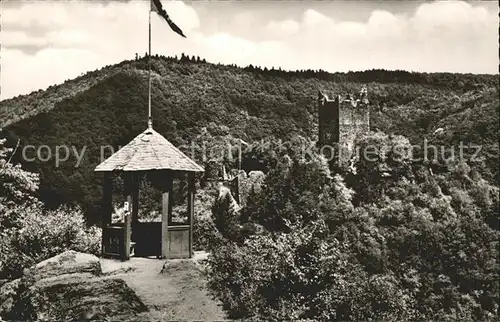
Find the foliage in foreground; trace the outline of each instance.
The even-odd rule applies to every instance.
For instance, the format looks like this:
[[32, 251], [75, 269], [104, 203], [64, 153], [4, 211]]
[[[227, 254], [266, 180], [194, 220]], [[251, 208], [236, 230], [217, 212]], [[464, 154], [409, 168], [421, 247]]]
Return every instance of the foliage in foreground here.
[[[262, 193], [255, 195], [252, 203], [246, 210], [246, 217], [265, 226], [269, 233], [233, 241], [227, 233], [224, 241], [211, 246], [209, 285], [233, 317], [272, 320], [316, 319], [325, 321], [336, 320], [496, 320], [498, 316], [498, 227], [492, 225], [492, 215], [498, 220], [498, 188], [490, 185], [464, 163], [450, 164], [447, 172], [432, 174], [425, 165], [413, 164], [388, 152], [371, 161], [357, 161], [358, 174], [350, 174], [349, 182], [359, 183], [348, 186], [339, 173], [332, 177], [323, 160], [297, 160], [283, 162], [268, 174]], [[381, 151], [391, 151], [391, 144], [404, 144], [404, 138], [391, 138], [380, 133], [361, 141], [358, 145], [379, 144]], [[383, 180], [374, 171], [389, 173], [391, 179]], [[364, 197], [357, 201], [357, 195]]]
[[2, 146], [0, 141], [0, 279], [16, 278], [21, 274], [23, 269], [41, 261], [70, 249], [82, 252], [96, 254], [100, 252], [101, 231], [95, 227], [87, 228], [82, 211], [66, 208], [61, 208], [54, 210], [46, 210], [38, 200], [36, 195], [39, 182], [38, 175], [24, 171], [20, 166], [14, 166], [6, 161], [10, 151]]

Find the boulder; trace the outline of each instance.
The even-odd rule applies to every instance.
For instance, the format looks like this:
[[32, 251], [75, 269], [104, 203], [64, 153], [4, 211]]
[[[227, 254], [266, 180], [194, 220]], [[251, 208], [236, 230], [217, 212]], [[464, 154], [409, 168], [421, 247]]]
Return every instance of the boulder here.
[[41, 262], [25, 270], [23, 275], [20, 279], [4, 284], [0, 289], [0, 318], [8, 320], [32, 320], [47, 321], [62, 320], [67, 321], [97, 319], [130, 320], [136, 318], [137, 314], [148, 310], [144, 304], [122, 279], [115, 279], [104, 276], [101, 269], [100, 261], [96, 256], [72, 251], [68, 251]]
[[68, 276], [61, 278], [51, 278], [41, 283], [40, 281], [30, 287], [27, 296], [29, 298], [30, 314], [22, 318], [30, 320], [51, 321], [101, 320], [111, 318], [115, 320], [132, 320], [137, 317], [137, 313], [144, 312], [148, 310], [144, 304], [122, 279], [90, 279], [87, 272], [81, 276]]
[[25, 270], [24, 275], [30, 275], [36, 281], [46, 278], [68, 274], [79, 273], [88, 273], [92, 275], [98, 276], [102, 274], [101, 266], [98, 258], [94, 255], [72, 251], [67, 251], [63, 253], [43, 261]]

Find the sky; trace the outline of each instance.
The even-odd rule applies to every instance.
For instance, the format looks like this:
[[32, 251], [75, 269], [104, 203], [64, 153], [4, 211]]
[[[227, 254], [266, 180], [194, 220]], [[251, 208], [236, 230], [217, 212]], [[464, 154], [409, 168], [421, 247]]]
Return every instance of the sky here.
[[[287, 69], [321, 69], [331, 72], [340, 72], [382, 68], [391, 70], [398, 69], [422, 72], [448, 72], [497, 74], [499, 69], [498, 31], [499, 27], [499, 11], [497, 1], [367, 1], [273, 1], [257, 0], [249, 1], [221, 0], [173, 1], [161, 0], [170, 17], [186, 34], [187, 38], [180, 37], [154, 12], [152, 16], [152, 53], [169, 56], [185, 54], [199, 56], [210, 62], [245, 66], [249, 65]], [[1, 44], [0, 100], [24, 94], [72, 79], [86, 72], [134, 58], [136, 53], [143, 55], [148, 49], [148, 0], [134, 1], [117, 0], [113, 1], [50, 1], [5, 0], [0, 2]]]

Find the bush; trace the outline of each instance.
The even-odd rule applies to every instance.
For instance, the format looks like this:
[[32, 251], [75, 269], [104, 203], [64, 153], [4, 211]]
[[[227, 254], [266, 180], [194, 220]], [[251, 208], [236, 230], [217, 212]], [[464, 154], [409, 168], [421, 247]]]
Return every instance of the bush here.
[[67, 250], [72, 250], [94, 254], [99, 254], [101, 247], [101, 230], [96, 227], [87, 227], [82, 211], [63, 207], [56, 210], [46, 210], [43, 205], [36, 200], [39, 182], [39, 178], [37, 174], [24, 171], [21, 167], [13, 165], [6, 161], [10, 150], [2, 147], [4, 142], [0, 139], [0, 279], [15, 278], [21, 275], [23, 269]]
[[249, 238], [243, 247], [232, 243], [218, 247], [209, 257], [209, 286], [222, 301], [232, 318], [251, 318], [275, 321], [307, 319], [322, 320], [397, 320], [408, 319], [414, 316], [414, 303], [395, 277], [387, 274], [368, 276], [361, 265], [349, 257], [349, 250], [335, 240], [326, 238], [326, 224], [322, 222], [314, 222], [309, 226], [287, 234], [282, 233]]
[[98, 255], [101, 249], [101, 229], [94, 226], [87, 229], [82, 211], [63, 208], [51, 211], [45, 211], [39, 208], [31, 208], [16, 221], [16, 227], [5, 230], [2, 234], [0, 260], [2, 264], [0, 268], [0, 278], [14, 278], [19, 276], [24, 268], [29, 267], [41, 261], [68, 250], [72, 250]]
[[221, 235], [214, 225], [213, 220], [209, 217], [201, 217], [194, 220], [193, 231], [193, 249], [197, 251], [209, 251], [210, 247], [212, 247], [224, 241]]
[[[255, 195], [247, 210], [248, 218], [266, 226], [270, 233], [259, 236], [246, 236], [243, 241], [227, 238], [225, 242], [213, 247], [209, 259], [209, 284], [233, 318], [276, 320], [312, 319], [325, 321], [336, 320], [381, 320], [385, 321], [416, 320], [444, 320], [489, 321], [498, 320], [498, 231], [492, 223], [493, 218], [498, 219], [498, 189], [463, 165], [458, 165], [448, 172], [437, 175], [415, 172], [412, 164], [395, 162], [382, 158], [370, 165], [359, 164], [358, 172], [351, 175], [354, 183], [350, 188], [340, 175], [330, 176], [320, 162], [307, 162], [295, 161], [279, 165], [268, 174], [262, 193]], [[391, 177], [380, 184], [369, 181], [385, 161], [390, 167]], [[380, 140], [386, 145], [387, 136], [379, 134], [369, 140]]]

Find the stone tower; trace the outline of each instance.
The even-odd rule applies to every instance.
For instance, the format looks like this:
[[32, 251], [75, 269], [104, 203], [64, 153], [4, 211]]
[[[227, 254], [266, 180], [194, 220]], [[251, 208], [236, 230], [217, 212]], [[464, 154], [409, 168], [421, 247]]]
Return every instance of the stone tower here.
[[356, 137], [369, 132], [369, 102], [367, 96], [367, 90], [364, 86], [358, 95], [354, 96], [349, 94], [344, 96], [338, 95], [335, 97], [330, 97], [319, 90], [318, 97], [319, 131], [318, 142], [320, 150], [327, 158], [333, 162], [338, 160], [339, 165], [348, 165], [353, 152], [355, 152], [354, 145]]

